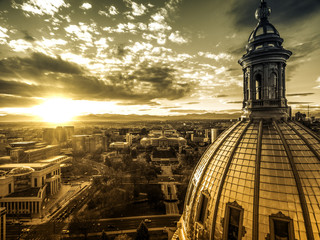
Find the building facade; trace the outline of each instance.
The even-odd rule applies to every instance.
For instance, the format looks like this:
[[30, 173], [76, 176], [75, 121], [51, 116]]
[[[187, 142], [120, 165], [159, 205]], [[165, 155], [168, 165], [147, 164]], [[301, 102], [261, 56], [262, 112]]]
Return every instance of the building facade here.
[[6, 208], [8, 216], [12, 217], [16, 216], [23, 217], [30, 217], [41, 216], [42, 210], [42, 205], [44, 198], [48, 195], [54, 195], [60, 190], [61, 182], [61, 171], [59, 163], [49, 162], [45, 163], [35, 163], [13, 164], [4, 164], [0, 166], [1, 170], [7, 174], [0, 176], [0, 206]]

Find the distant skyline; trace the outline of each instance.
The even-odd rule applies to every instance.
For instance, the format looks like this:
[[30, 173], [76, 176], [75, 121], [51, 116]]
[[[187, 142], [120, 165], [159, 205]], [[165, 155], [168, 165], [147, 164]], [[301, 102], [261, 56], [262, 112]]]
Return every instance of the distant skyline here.
[[[247, 40], [258, 21], [254, 18], [255, 9], [261, 4], [259, 0], [230, 1], [208, 0], [148, 0], [98, 0], [44, 0], [12, 1], [0, 1], [0, 120], [11, 119], [29, 119], [59, 122], [77, 119], [78, 115], [95, 114], [107, 114], [172, 115], [216, 113], [225, 115], [239, 113], [242, 105], [242, 70], [237, 61], [244, 54]], [[287, 98], [294, 111], [310, 112], [320, 117], [320, 33], [318, 29], [320, 21], [320, 0], [285, 0], [281, 1], [269, 0], [268, 5], [272, 10], [270, 21], [277, 29], [284, 40], [284, 47], [294, 53], [287, 63]]]

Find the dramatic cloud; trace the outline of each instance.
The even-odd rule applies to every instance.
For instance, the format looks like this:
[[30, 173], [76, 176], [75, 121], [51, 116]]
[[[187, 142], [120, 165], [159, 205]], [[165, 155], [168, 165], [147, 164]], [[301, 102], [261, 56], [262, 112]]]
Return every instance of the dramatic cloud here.
[[26, 1], [22, 4], [19, 4], [13, 1], [12, 7], [15, 8], [20, 9], [26, 12], [27, 14], [30, 13], [34, 15], [45, 15], [45, 14], [49, 15], [53, 15], [58, 12], [60, 8], [65, 7], [69, 7], [70, 5], [65, 3], [64, 0], [45, 0], [47, 1], [39, 0], [28, 0], [30, 1]]
[[[275, 23], [290, 24], [288, 23], [296, 22], [307, 17], [308, 16], [317, 12], [320, 10], [320, 2], [317, 0], [307, 0], [303, 1], [297, 0], [283, 1], [271, 0], [267, 0], [268, 5], [272, 7], [272, 18]], [[244, 27], [253, 26], [256, 21], [254, 18], [254, 13], [258, 6], [257, 1], [253, 0], [246, 0], [245, 3], [242, 1], [237, 1], [231, 4], [232, 7], [229, 13], [234, 19], [234, 24], [239, 27]]]
[[[37, 105], [43, 102], [43, 100], [36, 99], [32, 98], [24, 97], [20, 97], [8, 95], [1, 95], [0, 93], [0, 103], [1, 107], [5, 108], [16, 107], [30, 107], [36, 105]], [[1, 79], [0, 82], [1, 84]]]
[[0, 71], [4, 76], [13, 77], [21, 76], [24, 74], [38, 76], [42, 73], [47, 72], [54, 72], [72, 74], [78, 74], [82, 72], [81, 68], [77, 65], [63, 60], [59, 57], [55, 58], [50, 57], [40, 53], [32, 53], [30, 57], [23, 58], [15, 57], [4, 59], [0, 61]]
[[[62, 98], [72, 102], [87, 101], [98, 108], [91, 113], [105, 113], [121, 109], [127, 114], [133, 114], [142, 109], [144, 113], [159, 115], [171, 114], [176, 115], [186, 114], [188, 110], [219, 111], [234, 111], [232, 104], [241, 104], [242, 95], [243, 73], [237, 61], [246, 51], [245, 47], [250, 33], [258, 22], [253, 18], [255, 10], [260, 3], [254, 0], [232, 1], [205, 0], [198, 2], [183, 0], [165, 0], [161, 1], [131, 0], [112, 1], [98, 0], [94, 1], [48, 0], [16, 0], [12, 1], [0, 1], [0, 93], [2, 106], [19, 107], [28, 106], [39, 104], [38, 99], [45, 102], [49, 98]], [[320, 75], [318, 68], [320, 36], [316, 27], [320, 19], [319, 0], [296, 1], [286, 0], [279, 2], [267, 0], [273, 11], [270, 21], [279, 31], [284, 40], [284, 47], [294, 52], [287, 64], [286, 72], [288, 98], [296, 103], [303, 98], [303, 102], [318, 103], [320, 82], [316, 80]], [[169, 110], [184, 110], [177, 113]]]

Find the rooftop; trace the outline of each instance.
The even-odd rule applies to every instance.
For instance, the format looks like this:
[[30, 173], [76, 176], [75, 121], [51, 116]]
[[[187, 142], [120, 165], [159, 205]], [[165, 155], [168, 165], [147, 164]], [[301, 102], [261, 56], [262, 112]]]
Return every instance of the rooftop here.
[[40, 190], [40, 188], [38, 187], [36, 188], [31, 188], [17, 192], [15, 192], [6, 196], [5, 198], [20, 197], [37, 197]]

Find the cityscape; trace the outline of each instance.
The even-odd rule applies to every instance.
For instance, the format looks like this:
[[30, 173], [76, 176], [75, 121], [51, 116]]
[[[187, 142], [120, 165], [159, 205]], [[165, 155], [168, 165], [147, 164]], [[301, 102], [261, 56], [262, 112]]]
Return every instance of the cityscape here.
[[0, 1], [0, 192], [0, 240], [92, 239], [115, 240], [305, 240], [320, 239], [320, 90], [319, 51], [320, 37], [315, 26], [320, 23], [320, 4], [317, 0], [303, 1], [247, 0], [240, 2], [173, 0], [156, 1], [136, 0], [107, 1], [39, 0], [14, 1]]

